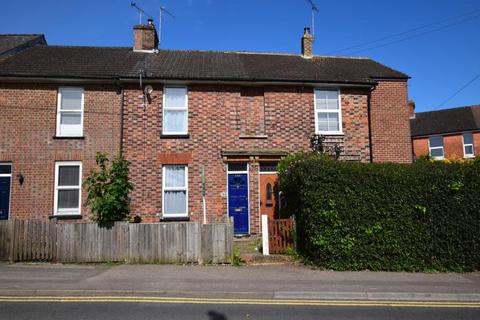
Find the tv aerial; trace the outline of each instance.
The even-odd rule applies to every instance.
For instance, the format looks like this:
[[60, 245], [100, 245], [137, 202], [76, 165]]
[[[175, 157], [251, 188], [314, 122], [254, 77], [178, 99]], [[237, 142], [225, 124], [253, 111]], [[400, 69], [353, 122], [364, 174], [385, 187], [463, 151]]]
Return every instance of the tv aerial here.
[[[159, 17], [158, 30], [157, 34], [159, 39], [159, 46], [161, 43], [161, 34], [163, 22], [163, 14], [169, 15], [170, 17], [175, 18], [175, 16], [168, 10], [167, 10], [165, 6], [160, 5], [159, 12]], [[131, 3], [131, 7], [136, 9], [139, 15], [139, 24], [142, 24], [143, 20], [143, 16], [145, 16], [153, 20], [154, 20], [153, 16], [146, 12], [143, 8], [139, 7], [136, 3], [132, 1]]]
[[312, 36], [314, 39], [315, 35], [315, 12], [319, 12], [319, 10], [317, 6], [316, 5], [313, 0], [305, 0], [310, 4], [311, 8], [311, 12], [312, 26]]
[[173, 18], [175, 18], [175, 16], [163, 6], [161, 4], [159, 11], [159, 29], [158, 33], [159, 41], [159, 47], [161, 43], [161, 35], [163, 19], [162, 20], [163, 16], [164, 13], [168, 15]]
[[147, 16], [148, 18], [152, 19], [154, 18], [143, 9], [136, 4], [137, 3], [132, 1], [130, 5], [131, 5], [131, 7], [136, 9], [138, 11], [139, 17], [139, 24], [142, 24], [143, 20], [143, 16]]

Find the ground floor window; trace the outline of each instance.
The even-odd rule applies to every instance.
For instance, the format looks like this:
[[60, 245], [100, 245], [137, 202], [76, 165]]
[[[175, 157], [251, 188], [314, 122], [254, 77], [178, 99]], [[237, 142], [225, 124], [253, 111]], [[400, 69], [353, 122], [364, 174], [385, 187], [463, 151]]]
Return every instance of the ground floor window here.
[[464, 157], [474, 157], [474, 153], [473, 136], [471, 132], [469, 133], [465, 133], [464, 132], [463, 137]]
[[429, 150], [430, 156], [434, 159], [443, 159], [444, 157], [443, 137], [441, 136], [431, 136], [433, 137], [429, 137]]
[[165, 165], [163, 168], [163, 183], [162, 187], [163, 191], [163, 196], [162, 213], [164, 217], [188, 217], [188, 167], [185, 165]]
[[56, 162], [55, 171], [55, 184], [54, 215], [80, 215], [81, 188], [82, 162], [68, 161], [65, 162]]

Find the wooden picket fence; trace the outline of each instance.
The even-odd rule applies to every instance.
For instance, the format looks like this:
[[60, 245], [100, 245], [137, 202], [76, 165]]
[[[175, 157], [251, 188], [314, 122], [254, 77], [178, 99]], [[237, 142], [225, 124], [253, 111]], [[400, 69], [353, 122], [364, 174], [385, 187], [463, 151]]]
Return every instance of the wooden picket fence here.
[[158, 263], [226, 263], [231, 262], [233, 241], [233, 227], [231, 223], [219, 223], [202, 225], [196, 222], [182, 222], [139, 224], [133, 224], [125, 222], [118, 222], [109, 227], [100, 227], [94, 223], [57, 223], [53, 221], [10, 220], [0, 222], [0, 260], [8, 260], [12, 262], [25, 261], [38, 261], [72, 263], [105, 262]]
[[268, 219], [268, 226], [269, 252], [272, 254], [281, 254], [286, 252], [289, 248], [293, 248], [294, 244], [294, 221], [293, 217], [288, 219]]

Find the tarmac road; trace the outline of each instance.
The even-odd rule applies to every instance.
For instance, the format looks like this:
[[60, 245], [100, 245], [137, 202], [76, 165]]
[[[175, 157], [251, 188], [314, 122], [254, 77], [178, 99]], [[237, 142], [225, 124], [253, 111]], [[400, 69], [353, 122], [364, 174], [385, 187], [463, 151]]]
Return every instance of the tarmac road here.
[[296, 319], [336, 320], [347, 319], [351, 320], [360, 319], [399, 319], [446, 320], [450, 319], [465, 320], [480, 319], [480, 309], [464, 308], [446, 308], [376, 307], [314, 306], [248, 305], [229, 304], [229, 305], [203, 304], [135, 303], [69, 303], [33, 302], [27, 303], [9, 302], [0, 302], [0, 318], [6, 320], [14, 319], [19, 320], [29, 319], [44, 320], [62, 320], [67, 319], [71, 320], [96, 319], [109, 320], [140, 319], [144, 320], [173, 319], [231, 320], [238, 319], [248, 320], [259, 319], [285, 320]]

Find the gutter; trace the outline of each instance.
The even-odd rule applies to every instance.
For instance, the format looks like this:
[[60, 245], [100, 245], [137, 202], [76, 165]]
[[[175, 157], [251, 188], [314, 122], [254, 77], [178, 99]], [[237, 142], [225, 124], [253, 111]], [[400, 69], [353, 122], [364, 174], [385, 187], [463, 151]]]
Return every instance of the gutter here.
[[[304, 81], [278, 80], [255, 80], [257, 79], [247, 80], [230, 79], [220, 80], [198, 79], [160, 79], [146, 78], [148, 79], [143, 79], [145, 83], [180, 84], [199, 84], [232, 85], [266, 86], [269, 85], [294, 86], [312, 86], [337, 87], [357, 87], [370, 88], [376, 85], [377, 81], [363, 82], [356, 81], [350, 82], [346, 81], [342, 82], [338, 81], [314, 81], [310, 80]], [[97, 77], [84, 78], [46, 77], [14, 76], [0, 76], [0, 82], [5, 82], [16, 83], [20, 82], [31, 83], [56, 83], [63, 84], [68, 83], [77, 84], [82, 83], [97, 84], [111, 83], [112, 77], [105, 78], [103, 77], [95, 78]], [[139, 79], [135, 78], [118, 78], [118, 83], [137, 83]]]

